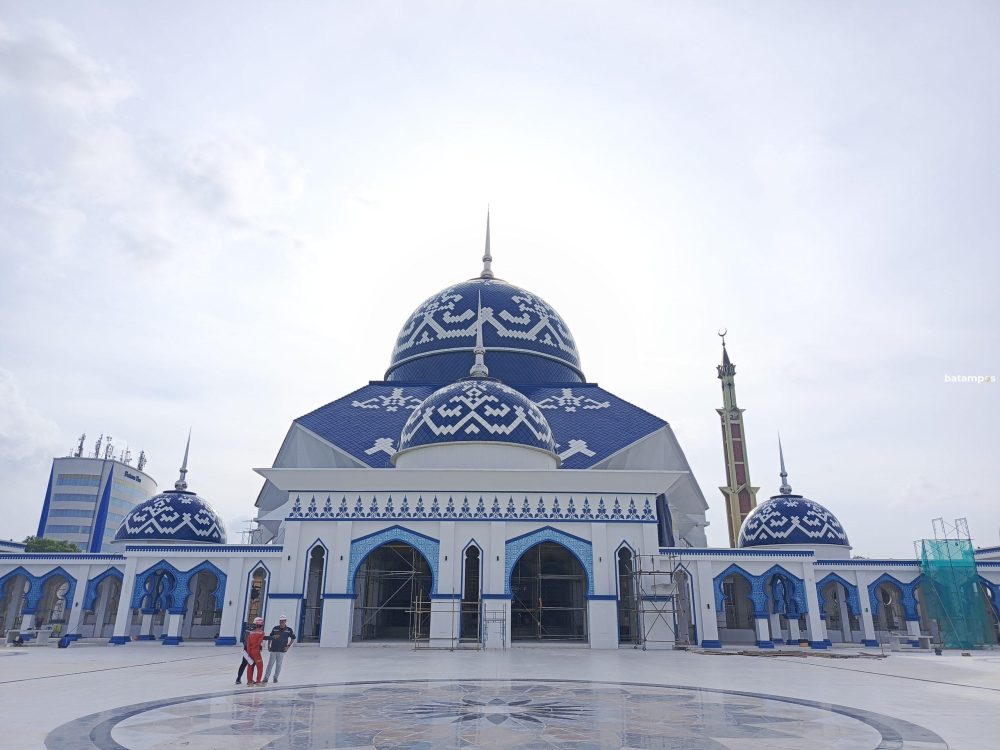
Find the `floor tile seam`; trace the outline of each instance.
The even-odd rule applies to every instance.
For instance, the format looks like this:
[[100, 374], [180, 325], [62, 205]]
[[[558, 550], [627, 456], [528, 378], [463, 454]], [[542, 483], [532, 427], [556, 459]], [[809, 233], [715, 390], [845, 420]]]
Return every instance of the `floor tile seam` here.
[[[203, 656], [164, 660], [155, 662], [133, 664], [110, 667], [106, 667], [76, 672], [55, 674], [21, 678], [9, 680], [0, 680], [0, 685], [59, 678], [64, 677], [70, 677], [112, 671], [142, 667], [146, 667], [186, 662], [206, 658]], [[215, 654], [207, 658], [226, 656], [232, 656], [228, 654]]]
[[784, 663], [794, 663], [804, 666], [829, 669], [844, 672], [867, 675], [875, 677], [899, 679], [949, 686], [994, 692], [1000, 692], [1000, 688], [965, 684], [912, 676], [882, 673], [836, 666], [828, 664], [809, 663], [793, 659], [786, 660], [778, 658]]

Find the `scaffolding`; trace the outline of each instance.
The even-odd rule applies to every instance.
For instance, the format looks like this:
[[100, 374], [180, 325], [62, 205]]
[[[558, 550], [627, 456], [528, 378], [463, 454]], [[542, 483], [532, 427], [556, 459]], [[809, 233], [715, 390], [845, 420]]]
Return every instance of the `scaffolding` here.
[[448, 621], [450, 630], [442, 634], [432, 634], [432, 600], [420, 590], [413, 601], [411, 624], [411, 639], [414, 650], [482, 650], [484, 624], [482, 601], [463, 601], [457, 598], [441, 599], [433, 609], [434, 613]]
[[642, 650], [671, 648], [690, 645], [692, 641], [691, 629], [692, 619], [690, 577], [684, 569], [679, 554], [665, 555], [637, 555], [632, 558], [631, 572], [619, 570], [620, 592], [620, 641]]
[[921, 540], [914, 543], [920, 559], [923, 596], [927, 617], [937, 625], [940, 641], [945, 648], [973, 649], [994, 644], [989, 612], [979, 580], [973, 548], [966, 518], [957, 518], [954, 523], [946, 523], [942, 517], [933, 520], [934, 538]]

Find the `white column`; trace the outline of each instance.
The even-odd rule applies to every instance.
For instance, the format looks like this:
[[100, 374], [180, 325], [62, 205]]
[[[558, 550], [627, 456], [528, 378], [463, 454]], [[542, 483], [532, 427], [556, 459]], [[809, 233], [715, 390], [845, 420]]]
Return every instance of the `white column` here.
[[184, 618], [184, 611], [179, 609], [168, 610], [166, 627], [167, 635], [162, 641], [163, 645], [179, 645], [183, 640], [180, 635], [181, 628]]
[[23, 614], [21, 619], [20, 630], [23, 631], [30, 630], [34, 628], [35, 612]]
[[511, 613], [511, 599], [487, 599], [483, 602], [484, 632], [483, 648], [493, 650], [506, 649], [510, 643]]
[[798, 622], [798, 618], [788, 618], [789, 632], [789, 637], [788, 642], [797, 645], [800, 639], [800, 631]]
[[820, 616], [819, 604], [812, 564], [811, 562], [803, 565], [804, 571], [804, 583], [807, 607], [807, 623], [810, 635], [810, 647], [814, 649], [826, 649], [824, 623]]
[[710, 560], [697, 560], [691, 572], [695, 575], [696, 579], [693, 583], [694, 597], [694, 614], [696, 625], [696, 636], [699, 644], [704, 648], [720, 648], [717, 612], [715, 610], [715, 604], [713, 574], [713, 567]]
[[123, 645], [131, 640], [129, 632], [133, 609], [131, 605], [134, 589], [138, 561], [137, 558], [129, 558], [126, 563], [124, 577], [122, 583], [119, 603], [113, 635], [109, 642], [113, 644]]
[[152, 634], [153, 620], [155, 612], [151, 610], [142, 610], [140, 628], [138, 637], [139, 641], [156, 640]]
[[460, 632], [459, 627], [460, 600], [453, 597], [458, 595], [444, 594], [439, 594], [437, 598], [432, 598], [430, 605], [430, 645], [438, 647], [452, 647], [457, 644]]
[[74, 576], [75, 582], [73, 600], [67, 600], [66, 605], [69, 610], [66, 616], [66, 625], [62, 635], [73, 635], [75, 640], [80, 637], [79, 630], [83, 614], [82, 605], [82, 601], [86, 591], [86, 586], [89, 575], [89, 566], [83, 569], [82, 583], [79, 575]]
[[877, 639], [873, 619], [873, 614], [870, 609], [870, 599], [868, 593], [868, 586], [871, 581], [870, 577], [867, 572], [858, 570], [855, 579], [858, 590], [861, 607], [861, 620], [863, 635], [862, 644], [869, 647], [879, 647], [879, 642]]
[[771, 638], [772, 642], [777, 643], [784, 643], [784, 639], [780, 621], [780, 614], [771, 614], [769, 618], [772, 637]]
[[228, 562], [222, 614], [219, 629], [219, 636], [215, 642], [217, 646], [235, 645], [239, 642], [242, 607], [241, 589], [244, 585], [244, 557], [233, 557]]
[[757, 646], [760, 648], [773, 648], [774, 645], [771, 639], [769, 621], [769, 617], [764, 616], [762, 617], [755, 617], [755, 624], [757, 639]]
[[102, 581], [94, 610], [95, 621], [93, 637], [102, 637], [103, 623], [107, 613], [110, 595], [110, 591], [114, 586]]
[[590, 599], [588, 603], [588, 626], [590, 646], [593, 649], [618, 649], [617, 607], [617, 602], [613, 599]]
[[841, 637], [844, 642], [853, 642], [853, 636], [850, 624], [850, 614], [847, 602], [847, 593], [842, 584], [838, 584], [838, 589], [840, 589], [839, 604], [841, 627]]
[[917, 639], [921, 634], [920, 622], [916, 620], [906, 620], [907, 632], [911, 637], [911, 645], [919, 646], [919, 642]]
[[344, 648], [350, 644], [352, 636], [352, 617], [355, 600], [345, 596], [341, 598], [328, 598], [323, 600], [323, 612], [320, 643], [321, 647], [331, 647]]

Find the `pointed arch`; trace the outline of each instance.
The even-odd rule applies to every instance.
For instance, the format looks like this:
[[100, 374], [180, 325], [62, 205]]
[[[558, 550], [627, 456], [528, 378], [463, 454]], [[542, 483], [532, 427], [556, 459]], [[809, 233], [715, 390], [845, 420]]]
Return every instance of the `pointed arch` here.
[[817, 589], [818, 603], [821, 616], [825, 616], [825, 596], [823, 592], [826, 586], [830, 583], [838, 583], [843, 586], [847, 594], [846, 601], [849, 613], [856, 617], [861, 617], [860, 608], [860, 598], [858, 586], [849, 582], [837, 573], [830, 572], [816, 583]]
[[592, 546], [589, 541], [546, 525], [545, 527], [507, 540], [505, 544], [505, 595], [511, 595], [511, 578], [515, 565], [529, 549], [543, 542], [553, 542], [565, 547], [582, 565], [587, 581], [587, 596], [594, 595], [593, 573], [593, 559]]
[[124, 580], [124, 573], [119, 569], [112, 567], [92, 578], [87, 581], [84, 598], [82, 605], [83, 611], [93, 611], [97, 598], [100, 585], [109, 578], [115, 578], [122, 584]]
[[878, 587], [884, 583], [891, 583], [898, 587], [902, 595], [902, 603], [904, 611], [904, 616], [907, 621], [919, 621], [919, 615], [917, 607], [916, 589], [922, 579], [919, 575], [909, 582], [904, 583], [894, 576], [888, 573], [884, 573], [867, 586], [872, 617], [875, 618], [881, 605], [879, 598], [876, 594]]
[[725, 597], [723, 586], [725, 579], [732, 575], [737, 575], [746, 581], [750, 589], [749, 599], [753, 607], [755, 619], [769, 616], [764, 588], [764, 576], [755, 576], [749, 573], [737, 564], [732, 564], [721, 573], [713, 578], [713, 587], [715, 595], [716, 607], [716, 612], [725, 612]]
[[805, 590], [804, 580], [790, 572], [780, 564], [776, 564], [763, 573], [760, 577], [762, 580], [762, 584], [769, 584], [775, 576], [781, 576], [792, 585], [793, 590], [792, 594], [792, 598], [798, 609], [798, 613], [790, 613], [793, 618], [799, 615], [807, 614], [808, 610], [807, 600]]
[[392, 542], [403, 542], [415, 548], [428, 563], [432, 578], [431, 594], [437, 593], [440, 542], [432, 537], [395, 525], [395, 526], [352, 540], [351, 544], [346, 585], [346, 594], [355, 595], [354, 584], [358, 569], [371, 552], [385, 544]]

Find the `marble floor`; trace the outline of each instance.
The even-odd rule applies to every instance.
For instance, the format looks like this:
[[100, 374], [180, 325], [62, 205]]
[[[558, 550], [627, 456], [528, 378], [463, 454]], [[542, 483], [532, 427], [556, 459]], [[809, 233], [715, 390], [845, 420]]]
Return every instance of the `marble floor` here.
[[661, 748], [665, 750], [922, 749], [996, 750], [1000, 745], [1000, 656], [986, 651], [971, 656], [895, 653], [884, 659], [837, 659], [789, 655], [766, 658], [664, 651], [595, 651], [572, 647], [518, 648], [503, 652], [412, 651], [401, 647], [363, 647], [339, 650], [297, 645], [286, 658], [280, 684], [255, 687], [233, 684], [240, 650], [188, 643], [178, 647], [133, 643], [119, 648], [81, 642], [66, 650], [51, 648], [0, 649], [0, 701], [9, 710], [0, 732], [0, 747], [61, 749], [276, 748], [405, 749], [495, 748], [589, 750], [601, 748]]

